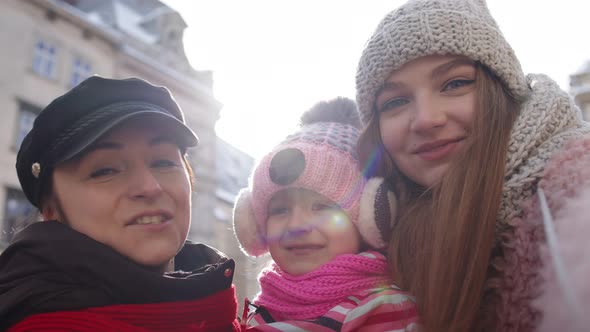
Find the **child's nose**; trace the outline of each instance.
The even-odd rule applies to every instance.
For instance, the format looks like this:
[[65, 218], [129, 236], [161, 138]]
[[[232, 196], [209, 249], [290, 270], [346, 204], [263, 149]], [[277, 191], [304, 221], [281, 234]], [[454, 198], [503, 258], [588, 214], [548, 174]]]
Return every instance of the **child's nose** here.
[[295, 208], [291, 214], [287, 226], [287, 231], [293, 234], [297, 233], [298, 234], [303, 234], [311, 231], [313, 226], [312, 215], [303, 209]]

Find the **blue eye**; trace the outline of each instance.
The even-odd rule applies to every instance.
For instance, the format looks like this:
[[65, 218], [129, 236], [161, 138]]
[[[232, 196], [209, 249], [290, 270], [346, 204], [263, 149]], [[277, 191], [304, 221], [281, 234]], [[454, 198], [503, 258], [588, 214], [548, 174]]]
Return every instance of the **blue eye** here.
[[90, 175], [90, 178], [99, 178], [111, 175], [118, 173], [118, 170], [117, 170], [113, 168], [105, 167], [106, 168], [101, 168], [92, 172]]
[[408, 99], [404, 98], [397, 98], [386, 101], [382, 106], [381, 105], [380, 112], [384, 112], [390, 110], [400, 107], [409, 103]]
[[457, 79], [449, 82], [443, 87], [443, 91], [449, 90], [456, 89], [473, 84], [475, 81], [476, 80], [462, 79]]

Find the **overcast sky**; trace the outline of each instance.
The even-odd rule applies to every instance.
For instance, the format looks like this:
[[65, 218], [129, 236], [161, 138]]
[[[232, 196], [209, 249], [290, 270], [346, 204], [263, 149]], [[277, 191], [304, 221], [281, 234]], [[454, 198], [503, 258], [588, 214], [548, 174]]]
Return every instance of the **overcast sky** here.
[[[169, 5], [179, 11], [189, 26], [185, 33], [185, 45], [187, 56], [195, 68], [214, 71], [214, 93], [217, 99], [224, 104], [215, 130], [221, 138], [257, 158], [265, 153], [295, 128], [300, 114], [318, 101], [339, 96], [355, 97], [354, 80], [358, 59], [366, 41], [382, 17], [389, 11], [404, 2], [397, 0], [359, 0], [355, 1], [337, 0], [301, 0], [293, 1], [271, 0], [163, 0]], [[488, 0], [488, 5], [505, 36], [514, 48], [525, 72], [543, 72], [552, 77], [567, 91], [569, 85], [569, 75], [579, 69], [590, 57], [590, 5], [588, 0]]]

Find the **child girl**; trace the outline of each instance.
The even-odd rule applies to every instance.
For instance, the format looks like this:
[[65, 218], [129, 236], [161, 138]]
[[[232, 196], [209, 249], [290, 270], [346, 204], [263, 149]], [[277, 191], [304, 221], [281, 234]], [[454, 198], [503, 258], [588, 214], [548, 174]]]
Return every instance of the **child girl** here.
[[302, 116], [301, 130], [289, 136], [262, 159], [253, 171], [250, 188], [244, 189], [237, 199], [234, 212], [234, 230], [244, 252], [257, 257], [269, 251], [274, 262], [259, 275], [261, 290], [253, 302], [255, 309], [243, 323], [258, 331], [291, 331], [295, 330], [316, 331], [385, 331], [410, 329], [416, 325], [417, 318], [413, 298], [391, 283], [385, 256], [376, 249], [386, 246], [381, 232], [388, 229], [389, 215], [379, 214], [394, 210], [395, 206], [388, 206], [386, 183], [377, 178], [366, 184], [356, 159], [355, 150], [359, 121], [355, 103], [342, 97], [331, 101], [319, 103]]

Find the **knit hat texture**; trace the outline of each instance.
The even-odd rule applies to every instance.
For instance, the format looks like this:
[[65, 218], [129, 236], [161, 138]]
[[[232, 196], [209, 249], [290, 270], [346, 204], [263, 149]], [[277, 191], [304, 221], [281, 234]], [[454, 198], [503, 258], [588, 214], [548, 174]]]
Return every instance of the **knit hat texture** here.
[[[303, 114], [299, 130], [290, 135], [279, 144], [256, 165], [250, 179], [250, 187], [242, 190], [238, 196], [234, 209], [234, 231], [242, 248], [247, 254], [258, 256], [267, 252], [266, 235], [266, 221], [268, 217], [268, 205], [272, 197], [278, 192], [288, 188], [296, 188], [307, 189], [318, 193], [338, 204], [358, 228], [365, 241], [372, 247], [377, 248], [384, 246], [382, 232], [374, 219], [373, 196], [382, 184], [379, 179], [371, 181], [369, 187], [360, 169], [356, 153], [356, 145], [359, 134], [360, 121], [355, 103], [350, 99], [338, 98], [327, 102], [320, 102]], [[366, 186], [371, 197], [365, 199], [369, 206], [363, 210], [367, 216], [359, 216], [361, 199]], [[389, 225], [390, 219], [385, 223]], [[391, 206], [395, 204], [387, 202]]]
[[521, 66], [512, 49], [505, 39], [491, 15], [484, 0], [410, 0], [402, 6], [386, 15], [368, 41], [358, 65], [356, 78], [357, 100], [363, 123], [367, 123], [373, 110], [377, 92], [394, 70], [401, 68], [406, 63], [423, 56], [434, 55], [461, 55], [483, 64], [496, 74], [515, 97], [522, 99], [530, 93]]

